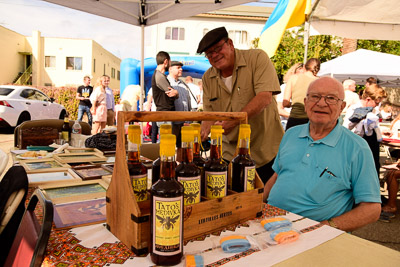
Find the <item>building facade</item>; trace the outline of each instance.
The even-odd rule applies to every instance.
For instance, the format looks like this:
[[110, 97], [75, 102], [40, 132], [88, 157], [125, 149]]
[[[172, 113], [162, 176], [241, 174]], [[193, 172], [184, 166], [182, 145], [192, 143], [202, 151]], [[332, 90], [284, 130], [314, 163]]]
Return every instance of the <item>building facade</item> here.
[[21, 84], [31, 84], [35, 86], [76, 86], [81, 85], [85, 75], [92, 76], [92, 85], [94, 85], [98, 77], [105, 75], [110, 76], [110, 87], [114, 89], [119, 89], [120, 67], [121, 59], [115, 56], [96, 42], [92, 40], [65, 38], [60, 38], [42, 37], [40, 31], [33, 31], [32, 36], [27, 37], [0, 26], [0, 57], [8, 64], [1, 64], [0, 69], [0, 84], [20, 83]]

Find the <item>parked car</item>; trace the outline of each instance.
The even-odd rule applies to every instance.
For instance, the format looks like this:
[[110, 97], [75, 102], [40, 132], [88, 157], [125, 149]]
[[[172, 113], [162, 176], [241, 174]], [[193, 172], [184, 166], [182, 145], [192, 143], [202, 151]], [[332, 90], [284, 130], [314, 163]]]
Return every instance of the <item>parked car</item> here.
[[0, 85], [0, 128], [14, 127], [25, 121], [31, 120], [48, 119], [63, 119], [66, 113], [65, 107], [55, 102], [55, 99], [49, 97], [38, 89], [30, 87], [24, 86]]

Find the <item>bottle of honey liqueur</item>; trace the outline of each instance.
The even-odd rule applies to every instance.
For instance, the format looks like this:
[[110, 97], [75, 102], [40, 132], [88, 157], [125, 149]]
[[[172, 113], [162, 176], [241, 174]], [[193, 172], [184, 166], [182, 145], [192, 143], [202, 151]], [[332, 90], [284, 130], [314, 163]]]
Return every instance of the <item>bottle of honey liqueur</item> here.
[[226, 197], [227, 193], [227, 171], [228, 167], [226, 162], [222, 158], [222, 136], [223, 130], [221, 125], [211, 125], [211, 139], [210, 156], [208, 160], [206, 161], [204, 169], [205, 175], [205, 196], [210, 199]]
[[141, 129], [139, 125], [129, 125], [128, 130], [128, 162], [127, 162], [130, 179], [133, 189], [134, 194], [137, 202], [144, 201], [148, 199], [147, 192], [147, 169], [144, 164], [140, 161], [140, 157], [141, 133]]
[[200, 202], [201, 194], [201, 170], [194, 164], [193, 159], [193, 151], [194, 131], [192, 126], [183, 126], [181, 129], [181, 150], [182, 159], [181, 163], [176, 168], [176, 174], [177, 180], [183, 184], [184, 188], [184, 205], [188, 205], [198, 203]]
[[193, 153], [193, 161], [196, 166], [200, 168], [201, 172], [201, 178], [202, 186], [201, 184], [202, 192], [203, 197], [204, 195], [205, 182], [204, 175], [204, 167], [206, 160], [202, 157], [200, 153], [201, 141], [201, 136], [200, 131], [201, 125], [198, 123], [191, 123], [190, 126], [192, 126], [194, 130], [194, 134]]
[[[160, 157], [153, 161], [152, 168], [152, 184], [153, 184], [159, 180], [160, 174]], [[171, 124], [162, 124], [159, 131], [160, 133], [160, 139], [162, 134], [171, 134], [172, 132], [172, 128]]]
[[175, 135], [169, 134], [161, 135], [160, 150], [160, 156], [161, 160], [160, 169], [160, 179], [152, 186], [151, 191], [151, 252], [150, 256], [153, 263], [157, 265], [162, 265], [166, 266], [175, 265], [181, 262], [183, 254], [183, 201], [184, 188], [182, 184], [175, 179], [175, 149], [176, 139]]
[[251, 130], [249, 124], [241, 124], [239, 129], [239, 133], [237, 149], [237, 155], [232, 161], [232, 190], [238, 192], [244, 192], [252, 190], [255, 188], [255, 173], [256, 175], [255, 161], [251, 158], [250, 153], [250, 138]]

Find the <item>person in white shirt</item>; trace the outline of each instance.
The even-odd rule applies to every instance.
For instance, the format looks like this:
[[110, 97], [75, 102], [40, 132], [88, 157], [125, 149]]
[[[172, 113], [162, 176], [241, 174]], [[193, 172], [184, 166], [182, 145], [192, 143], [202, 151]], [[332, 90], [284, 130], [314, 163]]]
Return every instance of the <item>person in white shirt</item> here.
[[201, 96], [200, 95], [200, 87], [196, 85], [193, 83], [193, 79], [191, 76], [187, 76], [185, 80], [186, 83], [189, 88], [189, 94], [191, 101], [191, 107], [192, 111], [197, 111]]
[[353, 80], [348, 79], [343, 82], [343, 86], [345, 91], [345, 96], [344, 100], [346, 103], [346, 105], [342, 112], [344, 115], [349, 107], [350, 106], [359, 102], [359, 97], [357, 93], [355, 93], [356, 86], [356, 82]]

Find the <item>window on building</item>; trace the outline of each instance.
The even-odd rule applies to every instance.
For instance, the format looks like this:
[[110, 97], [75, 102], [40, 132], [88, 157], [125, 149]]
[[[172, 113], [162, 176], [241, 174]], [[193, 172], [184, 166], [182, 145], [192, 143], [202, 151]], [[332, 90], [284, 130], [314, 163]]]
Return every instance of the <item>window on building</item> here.
[[117, 71], [117, 80], [120, 80], [120, 71]]
[[66, 60], [66, 69], [69, 70], [82, 70], [82, 57], [67, 57]]
[[106, 75], [106, 64], [104, 64], [103, 69], [103, 75]]
[[166, 27], [165, 39], [168, 40], [184, 40], [185, 38], [185, 30], [184, 28], [174, 27]]
[[54, 56], [45, 56], [45, 67], [48, 68], [56, 68], [56, 57]]
[[97, 71], [96, 70], [96, 59], [93, 59], [93, 72]]
[[229, 33], [229, 38], [231, 38], [232, 39], [234, 44], [247, 44], [247, 42], [248, 36], [247, 31], [234, 30], [230, 30]]
[[115, 78], [115, 68], [111, 68], [111, 78]]

